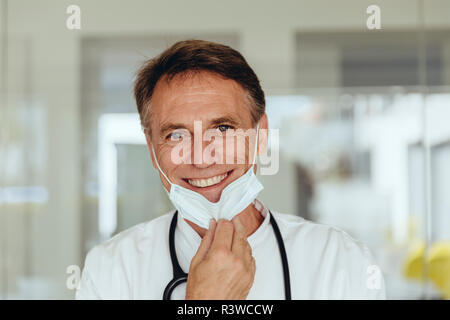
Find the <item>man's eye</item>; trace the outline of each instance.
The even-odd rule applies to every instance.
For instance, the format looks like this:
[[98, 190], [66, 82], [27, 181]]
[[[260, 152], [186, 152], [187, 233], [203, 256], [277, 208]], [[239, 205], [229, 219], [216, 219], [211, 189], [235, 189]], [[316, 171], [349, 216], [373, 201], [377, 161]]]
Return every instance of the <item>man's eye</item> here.
[[173, 132], [169, 134], [166, 138], [171, 140], [176, 141], [180, 140], [182, 137], [182, 133], [178, 132]]
[[216, 128], [220, 131], [223, 132], [227, 131], [227, 130], [232, 128], [232, 126], [226, 125], [220, 125]]

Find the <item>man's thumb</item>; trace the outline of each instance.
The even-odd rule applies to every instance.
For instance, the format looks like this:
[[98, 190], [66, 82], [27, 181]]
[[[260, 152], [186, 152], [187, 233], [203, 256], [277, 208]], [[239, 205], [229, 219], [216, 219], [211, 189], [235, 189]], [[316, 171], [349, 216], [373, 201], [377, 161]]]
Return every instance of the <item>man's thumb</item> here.
[[191, 264], [196, 264], [203, 260], [207, 254], [210, 247], [214, 238], [215, 229], [217, 224], [215, 220], [211, 219], [210, 221], [209, 228], [206, 233], [202, 240], [197, 252], [193, 258]]

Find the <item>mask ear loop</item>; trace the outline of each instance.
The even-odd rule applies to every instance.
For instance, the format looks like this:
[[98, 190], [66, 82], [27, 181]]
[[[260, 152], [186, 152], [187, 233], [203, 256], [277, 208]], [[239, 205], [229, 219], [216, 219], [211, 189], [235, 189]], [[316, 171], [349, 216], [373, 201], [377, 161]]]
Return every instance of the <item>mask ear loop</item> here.
[[253, 156], [252, 167], [256, 164], [257, 158], [257, 154], [259, 138], [259, 122], [257, 125], [256, 131], [257, 130], [255, 145], [254, 155]]
[[171, 182], [165, 174], [160, 167], [156, 156], [154, 151], [153, 144], [151, 144], [152, 153], [154, 158], [159, 171], [161, 172], [161, 173], [170, 185], [172, 186], [172, 183]]

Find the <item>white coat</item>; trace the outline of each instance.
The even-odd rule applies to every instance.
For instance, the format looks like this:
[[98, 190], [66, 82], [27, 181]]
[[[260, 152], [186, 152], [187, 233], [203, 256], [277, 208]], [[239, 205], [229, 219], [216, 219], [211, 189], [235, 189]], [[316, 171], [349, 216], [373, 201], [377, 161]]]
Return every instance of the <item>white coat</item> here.
[[[385, 299], [385, 290], [383, 278], [367, 247], [344, 232], [329, 226], [311, 222], [297, 216], [272, 212], [280, 229], [286, 249], [290, 271], [292, 299]], [[93, 248], [87, 255], [79, 289], [76, 294], [76, 299], [162, 299], [164, 289], [173, 276], [168, 243], [169, 226], [174, 213], [173, 211], [151, 221], [142, 223], [120, 233], [104, 243]], [[284, 286], [282, 264], [277, 243], [269, 218], [268, 210], [256, 199], [254, 205], [265, 218], [259, 228], [248, 238], [256, 263], [256, 272], [254, 282], [247, 299], [284, 299]], [[199, 246], [202, 238], [182, 219], [178, 219], [175, 235], [177, 257], [183, 270], [188, 273], [191, 260]], [[185, 283], [175, 289], [171, 299], [185, 299]]]

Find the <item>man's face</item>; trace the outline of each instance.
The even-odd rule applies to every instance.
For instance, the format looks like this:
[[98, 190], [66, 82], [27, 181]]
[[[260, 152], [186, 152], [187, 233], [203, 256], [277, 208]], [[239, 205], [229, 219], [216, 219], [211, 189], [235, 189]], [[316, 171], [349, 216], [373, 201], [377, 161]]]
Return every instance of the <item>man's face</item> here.
[[[250, 107], [245, 96], [247, 92], [236, 82], [219, 76], [209, 72], [201, 72], [187, 76], [175, 76], [169, 83], [164, 79], [157, 83], [152, 99], [151, 110], [151, 141], [149, 135], [147, 141], [149, 148], [153, 146], [159, 165], [171, 182], [201, 194], [211, 202], [218, 202], [223, 189], [232, 182], [241, 176], [250, 168], [253, 157], [253, 151], [249, 150], [249, 142], [254, 147], [255, 136], [244, 139], [246, 152], [243, 161], [238, 162], [237, 144], [234, 145], [234, 161], [209, 162], [205, 161], [177, 164], [173, 161], [174, 137], [183, 139], [186, 135], [190, 133], [191, 154], [182, 156], [194, 159], [194, 153], [201, 154], [210, 143], [214, 143], [215, 138], [204, 142], [203, 135], [206, 130], [223, 136], [223, 149], [215, 151], [229, 155], [230, 150], [226, 149], [225, 137], [228, 129], [241, 130], [253, 129]], [[200, 121], [202, 137], [194, 137], [194, 121]], [[264, 115], [260, 122], [260, 129], [267, 129], [267, 119]], [[160, 173], [162, 183], [169, 192], [171, 186]], [[195, 138], [199, 138], [200, 143], [194, 144]], [[152, 154], [153, 165], [157, 169], [155, 161]]]

